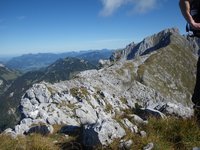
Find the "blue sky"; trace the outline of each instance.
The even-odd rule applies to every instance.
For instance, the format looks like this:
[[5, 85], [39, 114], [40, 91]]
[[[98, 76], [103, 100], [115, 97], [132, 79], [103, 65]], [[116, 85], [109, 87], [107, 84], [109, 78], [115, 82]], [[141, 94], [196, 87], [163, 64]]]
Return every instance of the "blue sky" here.
[[184, 33], [185, 25], [185, 21], [181, 15], [178, 4], [178, 0], [0, 0], [0, 56], [29, 53], [48, 52], [55, 52], [55, 53], [73, 50], [83, 50], [108, 48], [110, 49], [123, 48], [131, 42], [139, 42], [145, 37], [160, 31], [166, 28], [177, 27], [180, 29], [181, 33]]

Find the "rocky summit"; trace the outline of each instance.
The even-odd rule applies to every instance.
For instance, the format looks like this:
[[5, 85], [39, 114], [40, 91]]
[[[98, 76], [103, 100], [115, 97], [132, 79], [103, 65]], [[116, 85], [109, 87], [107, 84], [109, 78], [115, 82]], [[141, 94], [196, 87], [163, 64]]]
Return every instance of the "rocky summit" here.
[[[100, 61], [103, 67], [99, 70], [92, 70], [84, 71], [76, 75], [73, 79], [53, 84], [43, 82], [35, 84], [25, 92], [21, 99], [20, 106], [20, 111], [22, 118], [19, 124], [12, 129], [5, 130], [4, 133], [8, 134], [14, 137], [27, 134], [36, 131], [48, 134], [53, 132], [53, 125], [58, 124], [65, 126], [62, 131], [66, 134], [75, 133], [76, 129], [81, 127], [82, 143], [87, 146], [104, 145], [108, 145], [116, 139], [120, 139], [122, 147], [124, 145], [127, 147], [135, 142], [124, 138], [129, 130], [133, 134], [137, 133], [142, 136], [146, 135], [145, 131], [140, 130], [138, 124], [147, 124], [149, 116], [153, 116], [164, 119], [169, 116], [173, 116], [183, 118], [187, 118], [193, 115], [192, 103], [190, 101], [195, 83], [195, 79], [198, 45], [197, 40], [188, 39], [180, 34], [177, 29], [173, 28], [164, 30], [157, 34], [146, 38], [141, 42], [137, 44], [133, 43], [129, 44], [125, 49], [120, 50], [113, 54], [110, 60]], [[146, 146], [153, 147], [153, 142]]]

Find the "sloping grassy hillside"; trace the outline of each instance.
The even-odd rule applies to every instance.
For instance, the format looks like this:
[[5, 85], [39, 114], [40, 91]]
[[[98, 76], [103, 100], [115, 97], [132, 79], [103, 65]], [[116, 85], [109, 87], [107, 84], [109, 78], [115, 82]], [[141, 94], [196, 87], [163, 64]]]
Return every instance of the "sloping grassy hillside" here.
[[156, 53], [151, 55], [144, 63], [144, 64], [140, 66], [137, 73], [138, 73], [139, 78], [140, 82], [141, 82], [146, 85], [153, 88], [158, 91], [164, 96], [169, 98], [170, 99], [175, 99], [184, 104], [190, 103], [191, 95], [193, 91], [195, 84], [195, 73], [197, 60], [190, 50], [187, 49], [182, 46], [180, 46], [177, 44], [171, 44], [166, 47], [161, 49]]
[[20, 76], [20, 73], [16, 71], [8, 69], [8, 68], [1, 66], [0, 67], [0, 95], [7, 89], [12, 82], [13, 81], [18, 77]]

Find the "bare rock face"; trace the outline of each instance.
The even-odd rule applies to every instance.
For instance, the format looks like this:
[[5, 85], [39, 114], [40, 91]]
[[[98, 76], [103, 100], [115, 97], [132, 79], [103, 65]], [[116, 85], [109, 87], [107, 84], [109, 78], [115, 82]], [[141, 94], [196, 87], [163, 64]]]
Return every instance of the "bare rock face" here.
[[53, 127], [51, 126], [41, 125], [37, 125], [39, 126], [34, 126], [29, 129], [25, 134], [27, 135], [33, 133], [38, 133], [43, 135], [47, 135], [51, 133], [53, 133]]
[[[22, 96], [20, 109], [22, 116], [20, 124], [16, 125], [14, 129], [9, 129], [4, 132], [14, 136], [31, 132], [33, 125], [46, 125], [45, 129], [46, 133], [52, 133], [52, 125], [57, 124], [65, 125], [67, 132], [77, 131], [73, 130], [83, 126], [83, 130], [81, 134], [83, 135], [83, 143], [87, 146], [93, 146], [98, 144], [107, 145], [116, 139], [122, 139], [127, 133], [126, 129], [130, 130], [133, 134], [137, 133], [145, 136], [145, 133], [138, 128], [134, 123], [141, 124], [148, 124], [148, 116], [154, 116], [164, 118], [169, 115], [185, 118], [193, 116], [192, 104], [190, 100], [193, 90], [195, 79], [195, 65], [197, 60], [187, 39], [179, 34], [177, 29], [168, 29], [145, 39], [139, 44], [132, 43], [125, 49], [114, 54], [112, 58], [115, 62], [106, 66], [99, 70], [89, 70], [77, 74], [75, 78], [71, 80], [53, 84], [42, 82], [34, 85]], [[42, 131], [34, 128], [34, 131]], [[128, 141], [127, 145], [133, 144]], [[126, 113], [129, 109], [129, 114]], [[139, 112], [134, 110], [140, 110]]]
[[192, 48], [192, 50], [195, 55], [199, 56], [200, 52], [200, 39], [196, 37], [185, 37], [188, 39], [189, 43]]
[[165, 114], [179, 117], [188, 118], [193, 115], [194, 112], [192, 111], [194, 110], [188, 107], [186, 107], [179, 103], [180, 104], [176, 104], [169, 102], [166, 104], [161, 107], [160, 107], [159, 111], [163, 112]]
[[100, 144], [105, 145], [111, 144], [114, 139], [122, 138], [125, 134], [126, 134], [124, 129], [119, 125], [119, 123], [114, 120], [110, 119], [105, 119], [107, 120], [98, 120], [97, 123], [90, 125], [86, 125], [84, 128], [83, 137], [83, 141], [84, 145], [91, 146]]
[[154, 148], [154, 144], [152, 143], [150, 143], [144, 147], [143, 150], [152, 150]]

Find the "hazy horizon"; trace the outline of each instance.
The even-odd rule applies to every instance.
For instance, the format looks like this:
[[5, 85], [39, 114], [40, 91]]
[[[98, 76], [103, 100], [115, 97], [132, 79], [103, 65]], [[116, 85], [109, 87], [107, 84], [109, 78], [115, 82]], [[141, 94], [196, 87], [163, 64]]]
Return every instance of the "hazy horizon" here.
[[32, 52], [19, 54], [10, 54], [0, 55], [0, 64], [2, 60], [2, 62], [6, 62], [10, 60], [15, 57], [19, 57], [25, 55], [30, 55], [45, 54], [56, 54], [54, 55], [58, 54], [58, 55], [63, 53], [78, 52], [76, 53], [81, 52], [79, 53], [84, 52], [90, 52], [95, 51], [109, 50], [111, 51], [115, 49], [109, 49], [103, 48], [105, 49], [100, 49], [98, 50], [98, 49], [82, 50], [72, 50], [66, 51], [68, 50], [60, 52], [55, 50], [56, 51], [48, 52], [34, 52], [36, 53]]

